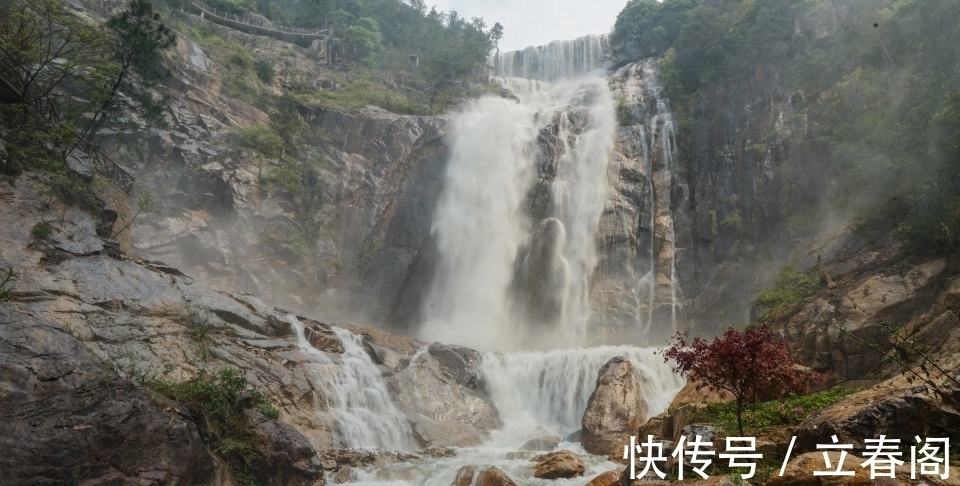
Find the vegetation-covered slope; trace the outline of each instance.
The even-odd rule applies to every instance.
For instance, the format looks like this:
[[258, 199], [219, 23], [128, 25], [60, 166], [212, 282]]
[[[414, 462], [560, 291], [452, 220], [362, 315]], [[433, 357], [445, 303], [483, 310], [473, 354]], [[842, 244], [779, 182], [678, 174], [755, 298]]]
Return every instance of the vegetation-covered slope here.
[[[960, 247], [960, 28], [953, 19], [960, 17], [960, 2], [897, 1], [669, 0], [632, 0], [618, 17], [612, 38], [614, 56], [620, 63], [661, 54], [666, 90], [686, 123], [681, 123], [681, 139], [690, 139], [690, 121], [703, 100], [764, 79], [765, 89], [784, 88], [793, 95], [783, 130], [794, 134], [791, 147], [777, 175], [784, 183], [780, 196], [783, 220], [820, 220], [843, 213], [860, 213], [863, 228], [879, 234], [896, 228], [915, 251], [938, 252]], [[768, 140], [753, 140], [753, 144], [766, 144], [784, 133], [771, 133]]]

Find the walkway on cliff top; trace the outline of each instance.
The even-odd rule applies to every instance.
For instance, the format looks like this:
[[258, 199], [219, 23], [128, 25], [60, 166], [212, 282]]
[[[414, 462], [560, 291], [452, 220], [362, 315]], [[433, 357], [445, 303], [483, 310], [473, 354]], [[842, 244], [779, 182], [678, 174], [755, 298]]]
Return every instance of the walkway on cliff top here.
[[332, 30], [324, 28], [311, 29], [270, 25], [266, 25], [262, 19], [249, 17], [245, 15], [232, 13], [217, 9], [199, 0], [191, 0], [191, 4], [201, 12], [202, 17], [207, 18], [214, 22], [249, 34], [269, 36], [287, 42], [300, 44], [308, 47], [315, 40], [323, 40], [329, 38]]

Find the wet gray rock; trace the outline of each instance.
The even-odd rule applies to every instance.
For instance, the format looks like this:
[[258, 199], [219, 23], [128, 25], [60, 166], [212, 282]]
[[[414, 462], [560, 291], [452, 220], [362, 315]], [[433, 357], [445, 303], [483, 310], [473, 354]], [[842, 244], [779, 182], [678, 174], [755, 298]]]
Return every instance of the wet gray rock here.
[[261, 414], [247, 411], [246, 416], [254, 435], [261, 444], [265, 444], [263, 458], [253, 473], [261, 484], [269, 486], [294, 486], [322, 484], [323, 475], [320, 460], [316, 451], [305, 437], [290, 425], [268, 419]]
[[96, 254], [101, 252], [104, 248], [103, 242], [97, 234], [97, 223], [90, 214], [77, 208], [66, 208], [59, 219], [47, 223], [52, 230], [49, 238], [54, 248], [76, 255]]
[[685, 441], [688, 443], [698, 440], [705, 442], [712, 442], [717, 434], [716, 428], [712, 425], [700, 424], [692, 424], [684, 427], [681, 431], [680, 436], [685, 437]]
[[83, 345], [71, 336], [64, 327], [52, 320], [12, 311], [8, 306], [0, 306], [0, 388], [6, 391], [0, 395], [0, 466], [6, 485], [60, 485], [78, 481], [129, 485], [145, 483], [179, 485], [205, 484], [214, 480], [215, 461], [203, 444], [185, 409], [172, 402], [140, 388], [104, 368]]
[[[418, 354], [411, 359], [409, 366], [398, 373], [390, 382], [400, 408], [412, 423], [414, 431], [425, 446], [441, 447], [478, 445], [485, 438], [488, 432], [503, 426], [493, 402], [480, 392], [463, 386], [443, 371], [438, 360], [430, 352]], [[444, 357], [461, 356], [453, 351], [449, 352], [453, 354], [440, 353]]]
[[614, 357], [600, 369], [594, 392], [590, 396], [582, 421], [583, 430], [581, 440], [584, 449], [593, 454], [617, 456], [629, 439], [646, 420], [647, 406], [642, 394], [639, 381], [634, 373], [632, 363], [621, 357]]
[[439, 343], [433, 343], [428, 348], [429, 354], [436, 360], [440, 370], [447, 376], [461, 385], [475, 390], [479, 385], [479, 376], [482, 359], [480, 352], [470, 348], [454, 345], [447, 345]]
[[555, 436], [544, 436], [529, 440], [520, 447], [520, 451], [551, 451], [557, 448], [560, 442], [560, 438]]

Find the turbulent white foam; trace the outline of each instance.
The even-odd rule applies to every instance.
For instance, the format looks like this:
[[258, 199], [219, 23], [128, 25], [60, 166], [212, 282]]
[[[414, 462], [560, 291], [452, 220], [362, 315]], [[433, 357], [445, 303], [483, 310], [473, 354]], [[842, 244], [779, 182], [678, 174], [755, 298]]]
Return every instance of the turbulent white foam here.
[[573, 40], [555, 41], [543, 46], [531, 46], [522, 50], [505, 52], [494, 55], [492, 60], [494, 76], [524, 78], [551, 81], [581, 77], [598, 70], [604, 70], [610, 65], [605, 56], [609, 50], [609, 35], [603, 35], [588, 35]]
[[306, 338], [304, 327], [295, 316], [290, 315], [288, 320], [295, 330], [301, 351], [314, 360], [310, 365], [314, 372], [311, 378], [327, 399], [326, 407], [335, 415], [338, 448], [382, 448], [388, 450], [411, 450], [415, 445], [409, 423], [390, 398], [384, 381], [379, 370], [362, 347], [361, 338], [342, 328], [332, 328], [345, 349], [343, 355], [330, 355], [315, 349]]
[[621, 467], [603, 458], [586, 453], [578, 442], [561, 442], [561, 448], [573, 451], [583, 459], [588, 469], [583, 477], [566, 480], [544, 480], [531, 477], [531, 462], [527, 459], [507, 459], [507, 454], [514, 451], [531, 438], [551, 434], [562, 437], [579, 429], [588, 398], [594, 389], [599, 369], [613, 356], [623, 356], [630, 360], [638, 374], [651, 416], [664, 410], [683, 383], [651, 348], [620, 346], [524, 352], [504, 354], [485, 353], [482, 368], [483, 381], [505, 422], [504, 428], [494, 433], [489, 441], [481, 447], [460, 450], [456, 457], [430, 460], [417, 464], [397, 463], [372, 471], [355, 471], [355, 484], [374, 486], [449, 486], [460, 467], [468, 465], [490, 465], [501, 469], [521, 485], [580, 486], [598, 474]]
[[562, 437], [581, 428], [580, 423], [590, 395], [594, 391], [599, 369], [613, 357], [620, 356], [630, 360], [641, 383], [644, 398], [648, 406], [650, 417], [664, 411], [684, 382], [656, 353], [657, 349], [626, 346], [599, 346], [589, 348], [565, 349], [499, 354], [487, 353], [484, 357], [482, 372], [484, 383], [507, 425], [497, 438], [505, 446], [540, 435], [553, 434]]

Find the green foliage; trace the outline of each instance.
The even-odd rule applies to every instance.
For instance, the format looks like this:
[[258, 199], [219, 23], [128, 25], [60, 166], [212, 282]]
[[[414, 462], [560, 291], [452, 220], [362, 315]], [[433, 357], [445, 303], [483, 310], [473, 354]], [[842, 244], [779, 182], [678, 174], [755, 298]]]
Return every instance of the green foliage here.
[[[778, 400], [745, 405], [742, 414], [744, 432], [754, 436], [766, 429], [797, 425], [810, 415], [838, 401], [842, 398], [861, 390], [857, 389], [832, 388], [822, 391], [804, 395], [794, 395]], [[726, 434], [734, 434], [738, 432], [736, 403], [712, 403], [694, 413], [693, 421], [697, 423], [711, 423]]]
[[265, 59], [258, 59], [254, 64], [254, 69], [259, 79], [265, 83], [269, 84], [273, 82], [276, 73], [272, 63]]
[[280, 138], [268, 125], [259, 123], [235, 128], [231, 133], [231, 140], [239, 146], [254, 150], [272, 159], [279, 159], [281, 153], [282, 143]]
[[12, 266], [4, 271], [0, 271], [0, 289], [0, 302], [5, 302], [11, 299], [13, 288], [13, 282], [19, 277]]
[[40, 240], [44, 240], [50, 237], [53, 232], [53, 228], [49, 222], [43, 221], [36, 224], [31, 230], [31, 236], [36, 239]]
[[279, 412], [263, 393], [251, 387], [240, 370], [227, 368], [214, 375], [201, 374], [189, 380], [180, 382], [154, 382], [148, 384], [159, 392], [186, 405], [205, 443], [229, 462], [237, 475], [252, 478], [252, 472], [263, 457], [262, 446], [251, 429], [244, 412], [248, 410], [255, 410], [272, 419], [278, 418]]
[[133, 225], [142, 214], [156, 213], [160, 211], [159, 204], [156, 200], [151, 190], [147, 189], [143, 189], [138, 194], [136, 202], [137, 211], [132, 215], [125, 225], [114, 231], [113, 232], [114, 235], [119, 235]]
[[754, 303], [764, 309], [760, 321], [777, 321], [789, 318], [798, 311], [804, 299], [819, 287], [819, 281], [800, 271], [793, 264], [787, 264], [782, 267], [772, 286], [760, 292]]
[[211, 324], [206, 321], [202, 322], [196, 323], [190, 328], [190, 335], [197, 342], [201, 360], [205, 362], [209, 361], [210, 355], [208, 337], [212, 328]]
[[382, 38], [378, 24], [375, 19], [368, 17], [364, 17], [359, 19], [358, 23], [346, 29], [344, 36], [347, 45], [351, 51], [353, 58], [367, 65], [373, 65], [375, 62], [375, 56], [376, 52], [381, 46]]
[[621, 126], [629, 126], [635, 123], [630, 105], [628, 105], [625, 98], [622, 97], [617, 100], [616, 111], [618, 124]]
[[[454, 11], [443, 12], [427, 8], [423, 2], [414, 1], [409, 4], [392, 0], [352, 0], [322, 1], [305, 3], [294, 0], [277, 0], [276, 4], [284, 14], [273, 21], [308, 27], [328, 25], [334, 28], [335, 35], [344, 39], [349, 60], [357, 61], [363, 68], [378, 67], [379, 74], [367, 78], [391, 79], [384, 73], [403, 73], [413, 78], [412, 89], [426, 90], [430, 106], [426, 109], [415, 106], [420, 102], [404, 90], [395, 90], [381, 83], [359, 92], [324, 94], [323, 101], [333, 103], [338, 107], [356, 105], [359, 98], [388, 109], [420, 113], [442, 111], [452, 101], [466, 94], [468, 82], [485, 83], [487, 78], [485, 69], [487, 57], [503, 36], [503, 26], [497, 23], [489, 28], [482, 18], [465, 19]], [[329, 99], [340, 96], [351, 98], [345, 101]], [[385, 96], [385, 90], [391, 91], [390, 96]], [[349, 89], [352, 82], [344, 83]]]
[[8, 154], [5, 165], [0, 168], [0, 173], [16, 176], [25, 171], [30, 170], [50, 172], [63, 172], [66, 166], [63, 157], [59, 151], [69, 148], [72, 139], [70, 131], [47, 119], [37, 116], [27, 105], [19, 104], [10, 105], [0, 104], [0, 125], [3, 129], [4, 139]]
[[255, 61], [252, 55], [245, 49], [241, 49], [236, 51], [230, 60], [231, 62], [239, 67], [244, 70], [250, 70], [255, 68]]
[[52, 175], [49, 182], [51, 191], [58, 199], [66, 204], [77, 206], [91, 212], [97, 212], [102, 208], [102, 204], [92, 189], [90, 183], [82, 179], [80, 175], [72, 171], [66, 170]]
[[162, 51], [172, 46], [176, 39], [175, 34], [165, 25], [149, 0], [131, 0], [128, 9], [108, 19], [105, 25], [111, 35], [112, 58], [117, 67], [112, 77], [108, 79], [109, 87], [100, 98], [97, 107], [83, 132], [85, 138], [94, 133], [104, 122], [108, 115], [120, 109], [132, 110], [153, 124], [160, 125], [164, 123], [163, 110], [167, 102], [165, 98], [156, 99], [149, 90], [170, 74], [162, 64]]
[[695, 4], [695, 0], [630, 0], [625, 7], [618, 15], [611, 37], [611, 46], [612, 56], [617, 63], [624, 63], [664, 54], [671, 46], [678, 35], [686, 14]]
[[75, 15], [62, 0], [6, 0], [0, 3], [0, 70], [4, 76], [22, 96], [24, 102], [42, 109], [56, 109], [61, 103], [70, 100], [65, 90], [66, 84], [72, 84], [73, 94], [96, 97], [105, 76], [112, 71], [107, 54], [108, 48], [102, 31]]
[[209, 0], [207, 3], [216, 8], [233, 13], [242, 13], [254, 10], [257, 8], [258, 4], [257, 0]]
[[[632, 0], [620, 15], [611, 40], [616, 61], [624, 62], [662, 52], [661, 78], [678, 117], [693, 117], [695, 104], [706, 95], [729, 98], [776, 84], [797, 95], [783, 129], [792, 138], [776, 177], [783, 182], [780, 203], [783, 219], [809, 218], [813, 215], [860, 216], [864, 233], [899, 236], [910, 253], [943, 253], [960, 247], [960, 167], [957, 136], [960, 77], [955, 74], [960, 61], [960, 24], [946, 20], [960, 18], [960, 3], [913, 0], [887, 0], [844, 3], [845, 14], [837, 16], [836, 3], [825, 0], [667, 0], [661, 3], [650, 0]], [[690, 138], [689, 129], [680, 127], [679, 142]], [[744, 147], [749, 152], [760, 147]]]

